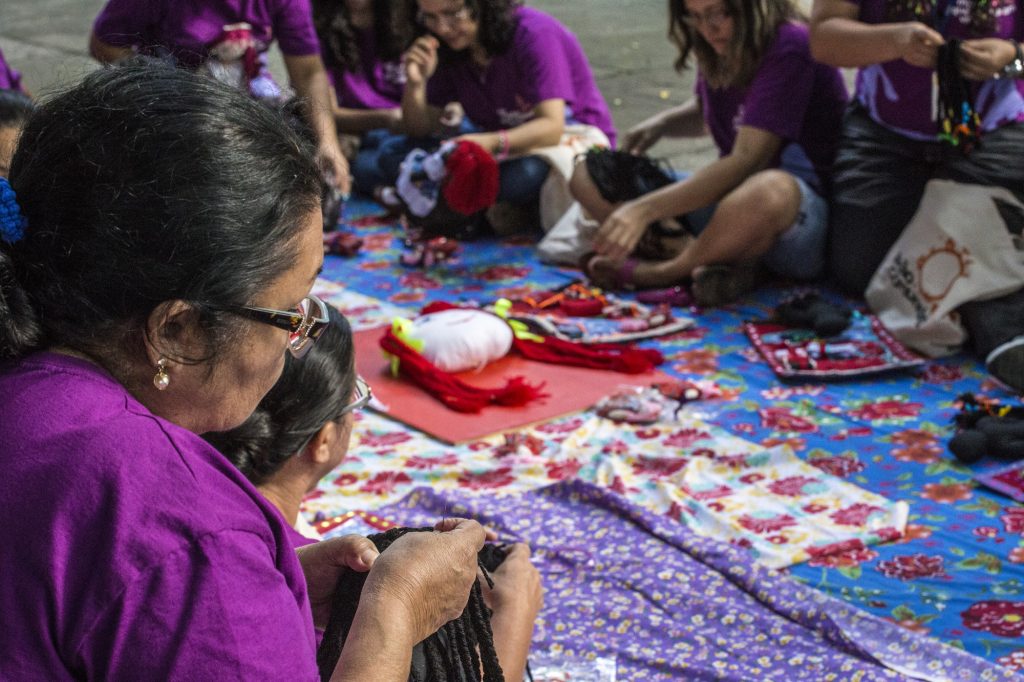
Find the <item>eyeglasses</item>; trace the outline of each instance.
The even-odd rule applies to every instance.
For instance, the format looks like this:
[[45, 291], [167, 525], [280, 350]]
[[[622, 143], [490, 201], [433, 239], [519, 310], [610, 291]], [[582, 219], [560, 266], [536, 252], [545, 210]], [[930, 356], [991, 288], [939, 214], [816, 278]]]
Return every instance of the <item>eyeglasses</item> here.
[[295, 310], [287, 311], [248, 306], [236, 306], [228, 308], [229, 311], [289, 332], [288, 350], [295, 359], [300, 359], [306, 354], [330, 323], [327, 305], [316, 296], [310, 295], [301, 301]]
[[372, 399], [372, 391], [370, 385], [362, 377], [357, 375], [356, 378], [352, 401], [340, 410], [337, 419], [351, 412], [356, 412], [366, 407]]
[[732, 12], [728, 9], [724, 7], [716, 7], [703, 14], [688, 13], [681, 15], [681, 21], [691, 28], [699, 28], [702, 24], [712, 29], [718, 29], [728, 19], [732, 17]]
[[[333, 421], [337, 421], [350, 412], [356, 412], [366, 407], [372, 399], [372, 391], [369, 385], [362, 377], [357, 375], [355, 381], [352, 401], [343, 407], [338, 413]], [[305, 439], [300, 447], [295, 450], [296, 453], [302, 452], [312, 440], [315, 435], [322, 429], [323, 425], [322, 423]]]
[[450, 28], [456, 26], [470, 16], [470, 8], [464, 4], [459, 9], [444, 11], [437, 13], [426, 13], [421, 10], [417, 12], [417, 22], [432, 30], [436, 30], [442, 26]]

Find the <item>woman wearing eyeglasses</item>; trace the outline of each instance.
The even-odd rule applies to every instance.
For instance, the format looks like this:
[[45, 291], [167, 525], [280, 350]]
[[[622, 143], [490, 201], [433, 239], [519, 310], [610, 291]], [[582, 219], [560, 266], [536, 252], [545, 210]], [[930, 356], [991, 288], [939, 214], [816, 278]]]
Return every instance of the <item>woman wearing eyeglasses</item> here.
[[307, 536], [295, 535], [296, 544], [308, 544], [310, 538], [319, 538], [299, 512], [301, 501], [325, 475], [340, 464], [348, 448], [353, 422], [353, 414], [367, 405], [371, 396], [369, 386], [355, 374], [352, 334], [347, 319], [333, 307], [326, 306], [330, 323], [311, 351], [302, 359], [286, 358], [284, 370], [274, 386], [244, 423], [228, 432], [208, 433], [204, 437], [235, 464], [240, 470], [278, 509], [288, 524]]
[[[838, 70], [818, 64], [810, 56], [807, 27], [788, 0], [669, 0], [670, 37], [680, 51], [675, 67], [682, 70], [695, 55], [698, 69], [695, 98], [680, 106], [652, 117], [628, 132], [621, 147], [640, 155], [663, 137], [689, 137], [711, 133], [720, 158], [683, 180], [628, 202], [613, 204], [602, 197], [581, 163], [573, 180], [574, 192], [589, 214], [602, 223], [594, 241], [595, 254], [586, 265], [590, 278], [607, 287], [628, 286], [647, 288], [677, 285], [692, 277], [694, 297], [703, 305], [724, 305], [751, 286], [758, 260], [779, 275], [812, 280], [823, 273], [829, 174], [847, 92]], [[631, 257], [649, 225], [675, 218], [695, 237], [675, 255], [661, 261], [643, 261]]]
[[[280, 511], [286, 522], [296, 529], [292, 537], [297, 546], [307, 545], [320, 537], [298, 512], [302, 500], [324, 476], [340, 464], [347, 452], [356, 412], [369, 404], [372, 395], [369, 385], [355, 373], [353, 341], [349, 324], [343, 315], [328, 305], [330, 325], [302, 361], [287, 360], [281, 377], [247, 421], [229, 432], [206, 434], [205, 438], [230, 459]], [[518, 543], [494, 575], [495, 587], [484, 592], [494, 613], [491, 620], [498, 657], [508, 680], [521, 680], [535, 620], [543, 600], [539, 574], [529, 560], [529, 547]]]
[[535, 205], [550, 166], [529, 151], [559, 143], [567, 120], [599, 127], [613, 143], [616, 136], [609, 110], [595, 83], [587, 58], [575, 36], [552, 16], [509, 0], [408, 0], [410, 11], [426, 34], [417, 39], [405, 55], [406, 85], [402, 101], [403, 120], [410, 136], [427, 136], [441, 132], [443, 109], [452, 102], [460, 104], [467, 118], [481, 131], [464, 135], [492, 153], [499, 162], [500, 178], [498, 201], [521, 205]]
[[37, 109], [20, 137], [8, 180], [0, 180], [0, 499], [0, 612], [5, 614], [0, 649], [0, 675], [6, 679], [168, 679], [316, 680], [314, 625], [323, 627], [338, 574], [345, 568], [370, 572], [335, 678], [339, 680], [406, 680], [412, 646], [462, 611], [476, 576], [476, 557], [486, 535], [477, 523], [450, 519], [434, 533], [400, 541], [379, 558], [366, 539], [340, 538], [295, 551], [282, 516], [228, 460], [196, 434], [233, 428], [248, 417], [279, 376], [286, 361], [301, 362], [329, 324], [327, 308], [309, 293], [322, 261], [319, 179], [312, 148], [287, 127], [279, 115], [232, 88], [169, 67], [129, 65], [98, 71]]

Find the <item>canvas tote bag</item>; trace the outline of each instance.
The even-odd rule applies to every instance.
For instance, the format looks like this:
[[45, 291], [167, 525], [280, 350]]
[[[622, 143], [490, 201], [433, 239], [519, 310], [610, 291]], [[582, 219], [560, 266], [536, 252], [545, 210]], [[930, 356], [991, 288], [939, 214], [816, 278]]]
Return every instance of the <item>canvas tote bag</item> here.
[[945, 180], [931, 180], [927, 184], [917, 212], [880, 265], [869, 284], [865, 294], [868, 305], [894, 336], [906, 345], [932, 358], [957, 352], [968, 336], [955, 309], [969, 301], [996, 298], [1024, 287], [1024, 245], [1021, 234], [1024, 223], [1024, 206], [1006, 189], [983, 185], [966, 184]]

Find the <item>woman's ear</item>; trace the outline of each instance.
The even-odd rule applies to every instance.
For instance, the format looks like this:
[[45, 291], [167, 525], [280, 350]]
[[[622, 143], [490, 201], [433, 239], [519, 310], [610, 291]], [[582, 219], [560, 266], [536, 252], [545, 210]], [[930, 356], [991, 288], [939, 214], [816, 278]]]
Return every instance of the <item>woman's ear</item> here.
[[161, 357], [173, 360], [202, 358], [210, 354], [206, 343], [207, 337], [205, 332], [200, 326], [198, 313], [192, 305], [182, 300], [172, 300], [163, 302], [154, 308], [147, 319], [145, 332], [146, 350], [150, 363], [155, 365]]
[[307, 445], [305, 451], [301, 453], [304, 457], [307, 453], [312, 462], [319, 464], [325, 464], [331, 461], [332, 453], [332, 445], [339, 435], [338, 430], [338, 425], [333, 421], [328, 421], [313, 437]]

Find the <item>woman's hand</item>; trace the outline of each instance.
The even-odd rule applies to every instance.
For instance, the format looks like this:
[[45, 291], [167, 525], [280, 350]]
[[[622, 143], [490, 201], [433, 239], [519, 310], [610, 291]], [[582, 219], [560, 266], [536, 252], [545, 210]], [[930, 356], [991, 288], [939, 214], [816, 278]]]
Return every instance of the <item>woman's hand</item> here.
[[534, 622], [543, 603], [543, 590], [539, 573], [530, 560], [530, 550], [528, 545], [520, 543], [514, 545], [502, 563], [493, 574], [494, 588], [488, 588], [485, 581], [481, 581], [484, 601], [493, 612], [491, 623], [495, 647], [506, 680], [522, 680], [534, 626]]
[[640, 200], [635, 200], [623, 203], [606, 219], [599, 229], [595, 238], [594, 247], [597, 253], [606, 256], [614, 261], [620, 262], [632, 254], [649, 224], [653, 219], [649, 217], [642, 197]]
[[478, 522], [462, 519], [447, 519], [436, 525], [438, 532], [415, 532], [404, 535], [392, 544], [387, 551], [376, 559], [364, 585], [361, 601], [368, 600], [395, 609], [394, 615], [404, 618], [414, 636], [413, 642], [421, 641], [438, 630], [446, 623], [460, 616], [467, 604], [471, 588], [477, 576], [477, 556], [485, 541], [485, 530]]
[[937, 63], [938, 49], [945, 41], [940, 33], [920, 22], [909, 22], [899, 25], [897, 36], [897, 45], [901, 59], [912, 65], [923, 68], [934, 69]]
[[438, 63], [438, 57], [437, 53], [439, 46], [439, 40], [432, 36], [420, 36], [404, 54], [405, 73], [408, 85], [420, 86], [426, 83], [436, 70]]
[[300, 562], [305, 576], [315, 624], [324, 629], [329, 619], [333, 594], [342, 570], [349, 569], [359, 572], [368, 572], [380, 555], [373, 543], [365, 537], [357, 535], [347, 535], [326, 540], [303, 547], [297, 550]]
[[491, 154], [494, 155], [498, 148], [499, 144], [499, 138], [497, 134], [493, 133], [469, 133], [452, 138], [456, 142], [464, 140], [474, 142]]
[[963, 77], [970, 80], [981, 81], [990, 79], [997, 75], [1003, 67], [1012, 62], [1016, 56], [1016, 49], [1013, 43], [1007, 40], [996, 38], [983, 38], [962, 41], [960, 45], [960, 72]]
[[631, 154], [637, 155], [642, 154], [661, 139], [665, 132], [665, 120], [659, 116], [655, 116], [638, 124], [627, 131], [620, 144], [620, 148]]

